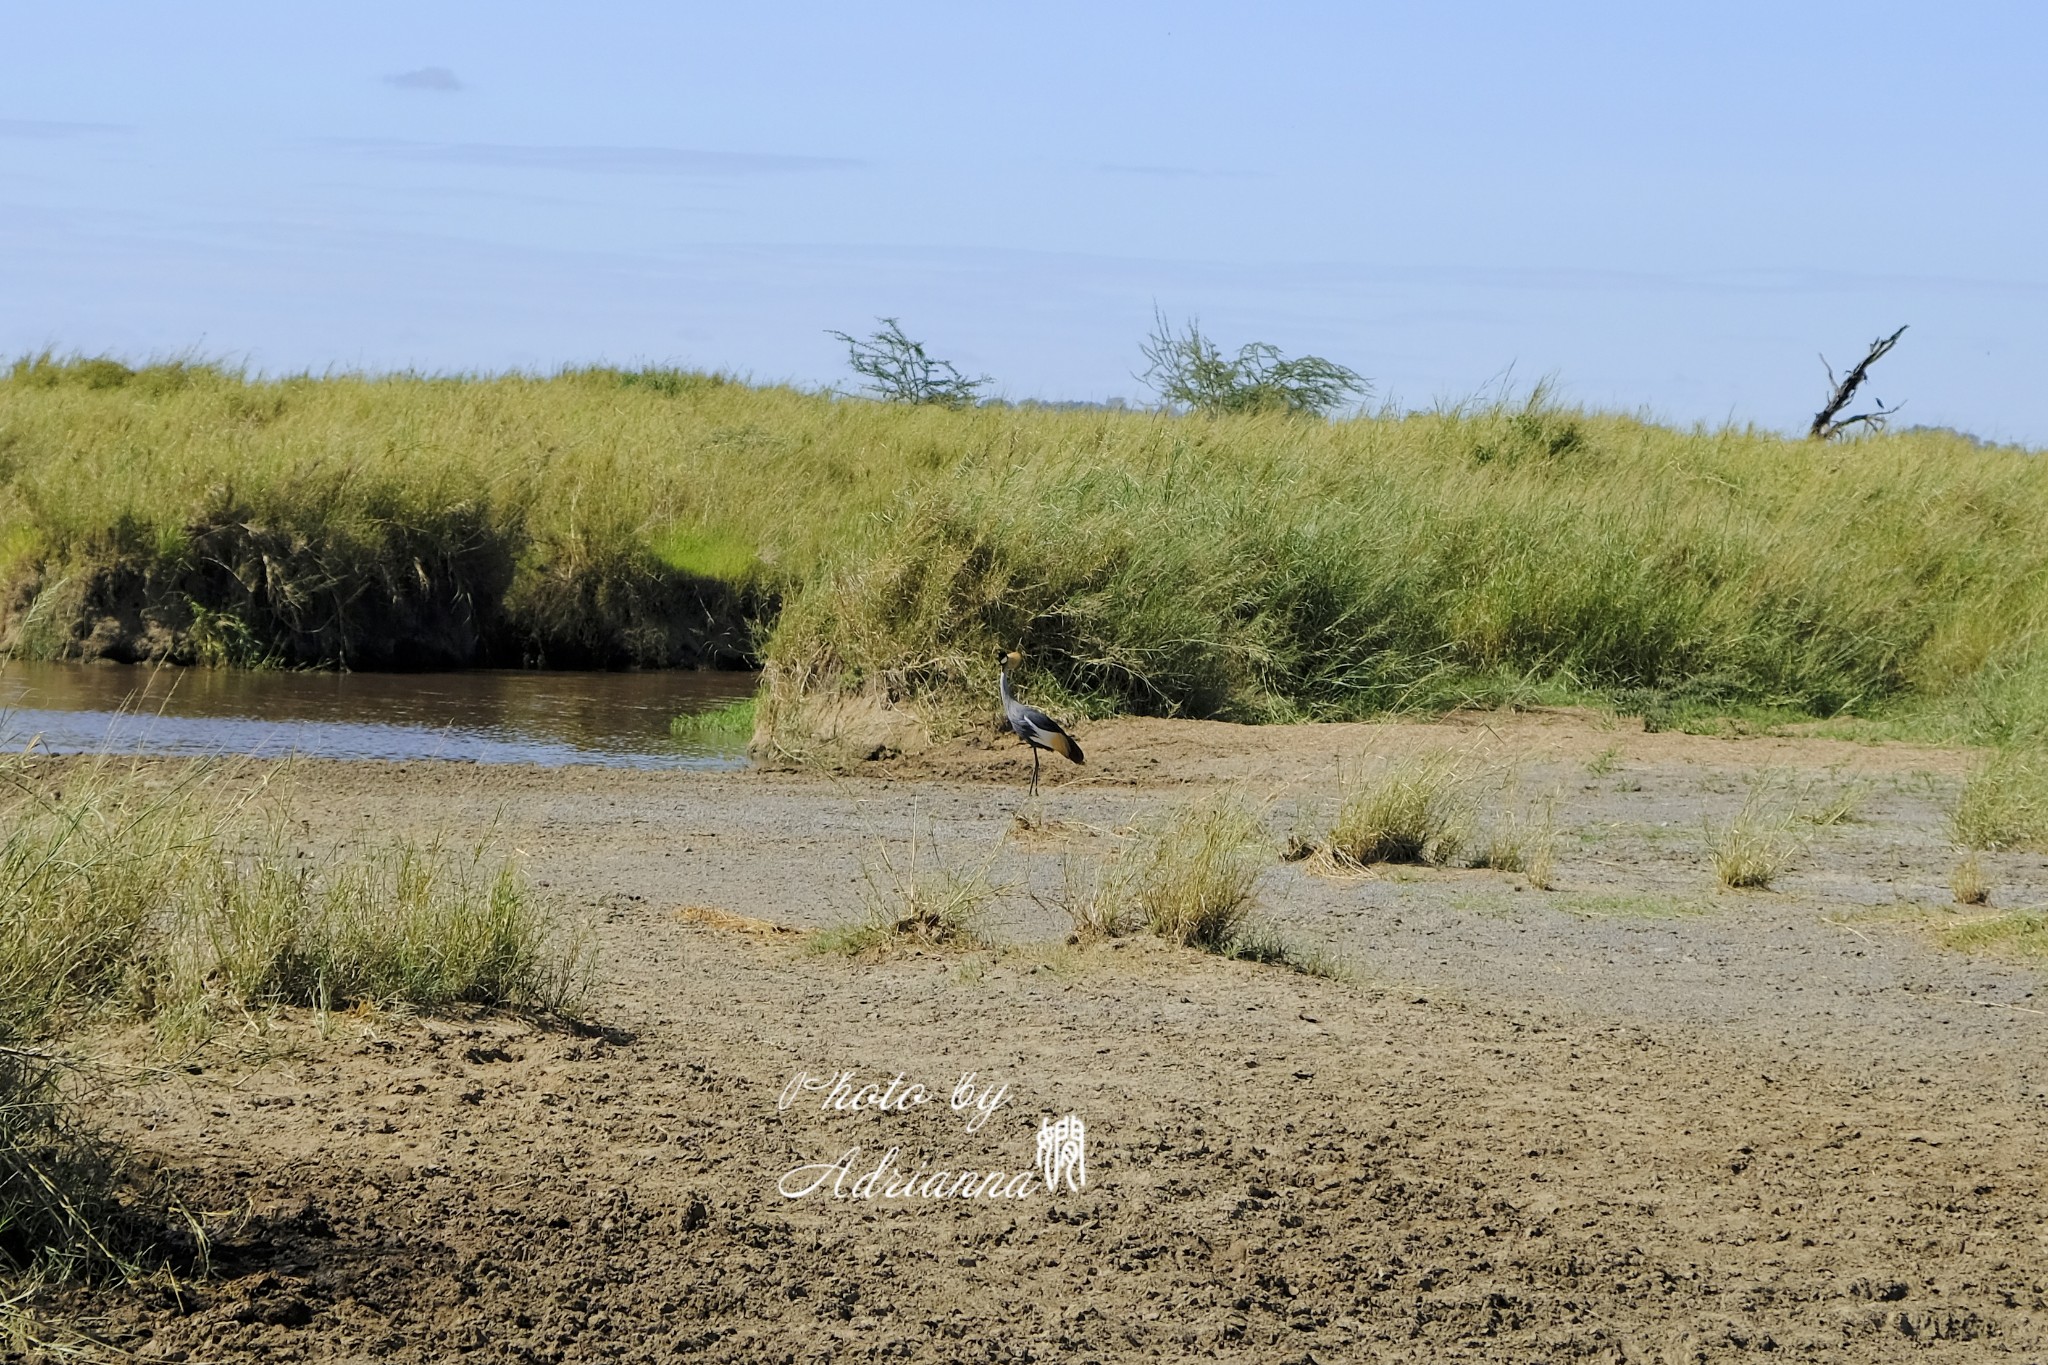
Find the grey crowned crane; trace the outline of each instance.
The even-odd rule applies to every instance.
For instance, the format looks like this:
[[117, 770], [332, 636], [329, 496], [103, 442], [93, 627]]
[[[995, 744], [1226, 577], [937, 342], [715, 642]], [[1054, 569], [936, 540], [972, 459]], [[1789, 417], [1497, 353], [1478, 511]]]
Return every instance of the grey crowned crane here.
[[1021, 655], [1013, 650], [1004, 656], [999, 673], [999, 693], [1007, 721], [1013, 731], [1030, 747], [1034, 759], [1030, 791], [1035, 795], [1038, 789], [1040, 766], [1039, 751], [1044, 750], [1055, 752], [1077, 764], [1085, 764], [1083, 750], [1059, 724], [1043, 712], [1016, 700], [1010, 689], [1008, 673], [1011, 666], [1021, 661]]

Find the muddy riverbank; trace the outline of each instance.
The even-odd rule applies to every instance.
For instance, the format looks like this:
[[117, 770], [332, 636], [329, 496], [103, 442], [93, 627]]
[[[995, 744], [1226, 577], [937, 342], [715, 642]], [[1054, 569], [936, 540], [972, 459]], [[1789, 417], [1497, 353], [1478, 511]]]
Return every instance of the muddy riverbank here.
[[[604, 953], [583, 1024], [280, 1016], [222, 1032], [186, 1070], [124, 1084], [106, 1102], [115, 1130], [165, 1163], [221, 1222], [216, 1276], [170, 1295], [80, 1292], [50, 1307], [124, 1350], [176, 1359], [797, 1360], [1411, 1360], [2038, 1359], [2048, 1338], [2048, 1239], [2039, 1220], [2048, 1002], [2031, 965], [1944, 949], [1954, 860], [1945, 820], [1967, 760], [1956, 752], [1796, 739], [1698, 739], [1567, 712], [1397, 725], [1247, 728], [1165, 721], [1109, 721], [1083, 733], [1090, 760], [1027, 805], [1025, 755], [992, 734], [845, 775], [613, 771], [419, 763], [302, 765], [293, 814], [324, 840], [370, 831], [496, 832], [544, 889], [591, 923]], [[1406, 867], [1347, 874], [1276, 860], [1260, 878], [1261, 915], [1344, 968], [1333, 980], [1136, 941], [1070, 947], [1058, 899], [1067, 870], [1113, 855], [1134, 824], [1190, 795], [1234, 784], [1264, 806], [1277, 843], [1327, 814], [1343, 770], [1448, 748], [1464, 756], [1485, 813], [1543, 805], [1559, 836], [1549, 890], [1511, 872]], [[999, 887], [984, 949], [855, 960], [808, 951], [804, 932], [858, 917], [876, 868], [914, 856], [987, 868]], [[1702, 831], [1731, 818], [1760, 781], [1808, 811], [1791, 864], [1769, 891], [1727, 892], [1716, 882]], [[1072, 1113], [1086, 1121], [1086, 1186], [1016, 1200], [928, 1195], [926, 1175], [1035, 1168], [1041, 1122]], [[892, 1111], [779, 1104], [793, 1075], [853, 1072], [859, 1082], [926, 1084], [936, 1101]], [[2048, 900], [2048, 861], [1987, 855], [1992, 910]], [[977, 1130], [947, 1100], [968, 1073], [1008, 1097]], [[855, 1198], [853, 1178], [889, 1159], [881, 1186], [919, 1172], [914, 1196]], [[790, 1173], [843, 1160], [850, 1178], [790, 1198]]]

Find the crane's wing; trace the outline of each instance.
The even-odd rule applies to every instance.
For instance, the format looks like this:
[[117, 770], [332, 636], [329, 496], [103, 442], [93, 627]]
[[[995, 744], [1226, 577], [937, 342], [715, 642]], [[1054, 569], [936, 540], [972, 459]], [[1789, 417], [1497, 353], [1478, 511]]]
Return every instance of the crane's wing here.
[[1028, 742], [1057, 753], [1077, 764], [1086, 764], [1082, 749], [1057, 722], [1040, 710], [1020, 703], [1011, 717], [1014, 729]]

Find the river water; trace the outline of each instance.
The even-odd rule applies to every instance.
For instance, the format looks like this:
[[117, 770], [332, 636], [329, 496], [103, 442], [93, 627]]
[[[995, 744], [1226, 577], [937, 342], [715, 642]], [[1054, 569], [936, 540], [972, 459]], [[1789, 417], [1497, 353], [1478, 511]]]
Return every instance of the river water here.
[[669, 736], [671, 718], [753, 695], [758, 675], [736, 672], [556, 672], [489, 670], [428, 674], [275, 672], [13, 662], [0, 669], [0, 745], [53, 753], [108, 752], [177, 755], [243, 755], [395, 760], [436, 759], [489, 763], [731, 769], [745, 766], [745, 736], [688, 744]]

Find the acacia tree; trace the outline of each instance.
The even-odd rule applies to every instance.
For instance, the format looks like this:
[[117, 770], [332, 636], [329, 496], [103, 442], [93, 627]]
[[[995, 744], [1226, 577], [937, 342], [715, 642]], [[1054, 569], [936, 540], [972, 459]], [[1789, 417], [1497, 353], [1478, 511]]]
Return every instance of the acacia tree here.
[[973, 404], [980, 389], [994, 382], [987, 374], [973, 379], [963, 376], [951, 362], [930, 358], [923, 345], [905, 335], [897, 318], [877, 318], [884, 326], [863, 341], [838, 330], [827, 333], [849, 346], [849, 366], [868, 381], [865, 387], [882, 400], [959, 408]]
[[1297, 415], [1328, 416], [1350, 399], [1363, 399], [1371, 394], [1370, 382], [1350, 368], [1317, 356], [1287, 358], [1276, 346], [1255, 342], [1241, 347], [1235, 357], [1226, 357], [1214, 341], [1201, 333], [1194, 319], [1178, 332], [1162, 313], [1155, 313], [1155, 332], [1140, 346], [1149, 368], [1140, 376], [1169, 406], [1213, 415], [1278, 411]]

